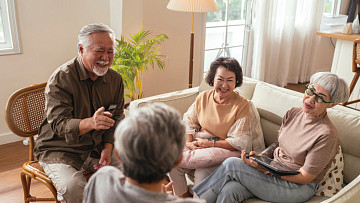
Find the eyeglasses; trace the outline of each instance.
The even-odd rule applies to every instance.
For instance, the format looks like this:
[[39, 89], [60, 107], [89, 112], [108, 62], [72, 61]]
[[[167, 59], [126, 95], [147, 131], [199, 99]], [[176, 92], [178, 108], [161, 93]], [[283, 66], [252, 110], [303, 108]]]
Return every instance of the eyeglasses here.
[[305, 91], [308, 96], [316, 95], [315, 96], [315, 101], [318, 103], [334, 103], [332, 102], [326, 102], [323, 97], [319, 95], [316, 93], [315, 92], [315, 91], [311, 84], [308, 84], [305, 86], [306, 90], [307, 91]]

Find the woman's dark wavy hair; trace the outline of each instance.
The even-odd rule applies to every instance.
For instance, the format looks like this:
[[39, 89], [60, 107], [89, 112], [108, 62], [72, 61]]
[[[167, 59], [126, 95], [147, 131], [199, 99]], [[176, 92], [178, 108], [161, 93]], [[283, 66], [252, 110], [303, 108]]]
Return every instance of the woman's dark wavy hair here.
[[221, 66], [225, 67], [226, 69], [235, 73], [236, 79], [236, 83], [235, 87], [240, 87], [242, 84], [243, 80], [243, 76], [242, 69], [239, 63], [236, 59], [228, 57], [220, 57], [211, 63], [209, 71], [205, 79], [206, 83], [207, 83], [211, 86], [215, 85], [214, 84], [214, 80], [217, 69]]

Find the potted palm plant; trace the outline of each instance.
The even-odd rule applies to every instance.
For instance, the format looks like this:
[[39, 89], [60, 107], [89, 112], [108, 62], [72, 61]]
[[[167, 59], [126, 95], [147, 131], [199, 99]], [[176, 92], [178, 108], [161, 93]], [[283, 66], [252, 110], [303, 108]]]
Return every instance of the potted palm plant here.
[[116, 50], [112, 66], [111, 67], [121, 75], [123, 79], [125, 89], [128, 89], [128, 94], [125, 95], [125, 97], [129, 97], [131, 101], [137, 99], [142, 98], [143, 94], [142, 89], [142, 79], [144, 70], [148, 70], [148, 67], [150, 67], [154, 70], [156, 64], [159, 69], [164, 69], [165, 66], [164, 55], [160, 54], [159, 49], [160, 45], [169, 37], [164, 34], [160, 34], [150, 39], [151, 31], [146, 31], [141, 28], [140, 32], [136, 33], [128, 38], [121, 35], [121, 40], [116, 39], [117, 43], [115, 48]]

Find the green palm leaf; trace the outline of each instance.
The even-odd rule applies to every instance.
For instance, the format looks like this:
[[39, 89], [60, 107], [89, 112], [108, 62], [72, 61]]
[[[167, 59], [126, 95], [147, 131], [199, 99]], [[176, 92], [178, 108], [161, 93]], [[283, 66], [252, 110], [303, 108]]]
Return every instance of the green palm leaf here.
[[142, 87], [142, 75], [144, 70], [148, 71], [148, 65], [154, 70], [156, 65], [160, 69], [165, 69], [165, 55], [160, 54], [159, 49], [161, 44], [165, 42], [168, 36], [164, 34], [160, 34], [150, 39], [151, 31], [144, 31], [142, 27], [139, 33], [132, 34], [129, 38], [122, 36], [120, 40], [116, 39], [117, 44], [115, 48], [116, 51], [114, 57], [112, 68], [116, 71], [122, 76], [124, 83], [125, 88], [130, 92], [124, 96], [131, 98], [130, 99], [132, 100], [141, 98], [143, 96]]

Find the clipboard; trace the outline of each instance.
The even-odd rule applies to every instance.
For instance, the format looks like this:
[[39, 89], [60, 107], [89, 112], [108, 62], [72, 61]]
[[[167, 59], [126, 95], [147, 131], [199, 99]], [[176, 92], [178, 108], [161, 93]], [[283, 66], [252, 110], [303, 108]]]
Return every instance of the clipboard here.
[[251, 155], [252, 159], [264, 168], [275, 176], [279, 176], [296, 175], [300, 173], [300, 172], [294, 169], [293, 169], [286, 165], [267, 157]]

